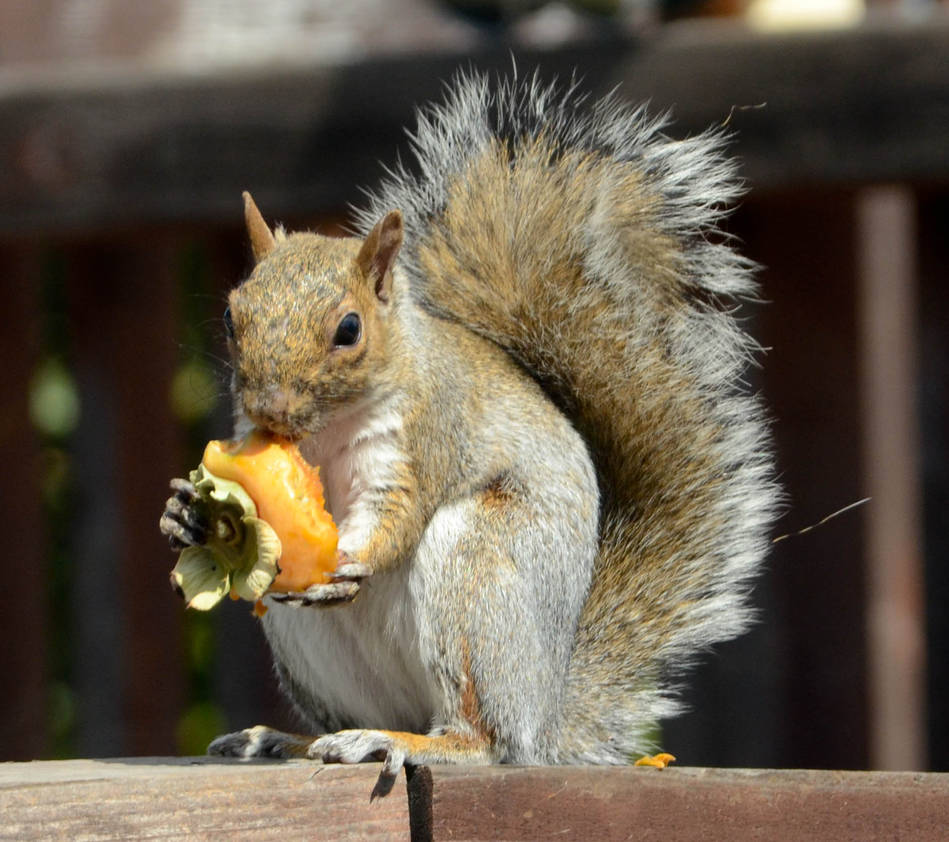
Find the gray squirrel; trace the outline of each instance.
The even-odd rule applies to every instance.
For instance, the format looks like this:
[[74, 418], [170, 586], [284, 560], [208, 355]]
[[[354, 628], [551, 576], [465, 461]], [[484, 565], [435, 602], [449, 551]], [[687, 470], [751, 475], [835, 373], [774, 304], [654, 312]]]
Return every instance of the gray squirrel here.
[[[473, 73], [456, 79], [443, 104], [422, 109], [412, 141], [417, 168], [395, 167], [358, 215], [360, 236], [342, 239], [270, 229], [246, 193], [246, 221], [256, 264], [251, 276], [231, 292], [225, 322], [232, 359], [237, 436], [256, 426], [298, 441], [305, 458], [320, 466], [329, 509], [341, 531], [335, 580], [300, 593], [269, 597], [262, 622], [283, 688], [310, 730], [304, 737], [259, 726], [215, 739], [210, 753], [241, 756], [307, 756], [345, 763], [384, 758], [383, 775], [392, 775], [405, 763], [623, 764], [650, 750], [654, 724], [679, 710], [673, 687], [697, 654], [744, 631], [749, 623], [748, 593], [764, 553], [777, 499], [769, 434], [761, 404], [742, 384], [742, 371], [758, 348], [739, 326], [727, 303], [754, 294], [753, 268], [717, 226], [742, 191], [721, 130], [678, 141], [664, 135], [665, 120], [624, 105], [613, 95], [596, 102], [534, 78], [496, 82]], [[177, 479], [161, 523], [174, 548], [203, 542], [206, 528], [192, 487]]]

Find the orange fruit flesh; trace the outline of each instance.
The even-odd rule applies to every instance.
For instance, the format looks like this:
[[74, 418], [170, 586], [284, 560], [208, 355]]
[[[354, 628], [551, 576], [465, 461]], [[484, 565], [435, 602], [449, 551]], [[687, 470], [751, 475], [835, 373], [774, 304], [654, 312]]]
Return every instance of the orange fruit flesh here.
[[238, 482], [246, 491], [257, 507], [259, 517], [269, 523], [280, 539], [282, 549], [278, 564], [280, 572], [268, 590], [276, 592], [298, 592], [316, 584], [325, 584], [336, 565], [337, 530], [327, 510], [318, 469], [305, 461], [295, 444], [287, 440], [256, 430], [240, 441], [209, 441], [202, 462], [210, 472], [221, 478]]

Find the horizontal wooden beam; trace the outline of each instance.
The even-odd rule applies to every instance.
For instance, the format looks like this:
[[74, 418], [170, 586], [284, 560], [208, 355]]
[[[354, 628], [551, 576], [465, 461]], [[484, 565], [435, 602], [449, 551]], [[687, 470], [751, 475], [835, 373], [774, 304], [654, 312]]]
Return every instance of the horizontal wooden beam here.
[[207, 758], [126, 758], [113, 760], [79, 760], [0, 764], [0, 838], [17, 840], [82, 839], [108, 840], [154, 838], [176, 839], [194, 836], [235, 842], [245, 839], [349, 839], [372, 840], [409, 839], [408, 809], [403, 777], [388, 797], [368, 800], [378, 774], [378, 766], [332, 767], [303, 762], [255, 761], [225, 761]]
[[949, 823], [949, 774], [671, 768], [667, 769], [587, 767], [420, 767], [398, 780], [390, 795], [370, 801], [380, 764], [344, 767], [302, 762], [228, 761], [206, 758], [140, 758], [101, 761], [83, 760], [0, 764], [0, 837], [22, 840], [92, 838], [102, 840], [196, 835], [230, 840], [284, 838], [442, 840], [609, 840], [637, 838], [727, 840], [750, 838], [773, 840], [832, 839], [836, 842], [913, 838], [914, 842], [943, 839]]
[[946, 57], [949, 52], [949, 16], [943, 15], [915, 25], [901, 24], [891, 18], [848, 29], [764, 35], [723, 25], [687, 25], [663, 29], [654, 41], [646, 39], [628, 53], [620, 72], [624, 95], [674, 109], [678, 124], [692, 132], [725, 121], [736, 131], [735, 151], [753, 188], [776, 188], [889, 181], [930, 182], [949, 180], [949, 75], [946, 71]]
[[413, 840], [538, 840], [567, 839], [604, 841], [636, 839], [727, 841], [738, 839], [787, 840], [823, 839], [838, 842], [870, 842], [883, 839], [944, 840], [949, 826], [949, 774], [678, 768], [660, 770], [645, 768], [568, 767], [500, 768], [420, 767], [409, 778], [409, 796], [413, 809]]
[[200, 71], [124, 64], [46, 72], [0, 72], [0, 154], [5, 174], [0, 183], [0, 236], [143, 223], [237, 220], [240, 189], [251, 188], [269, 214], [311, 214], [359, 202], [359, 186], [375, 183], [382, 172], [379, 162], [393, 162], [398, 149], [409, 158], [403, 127], [412, 123], [414, 107], [443, 96], [443, 83], [463, 67], [509, 73], [513, 56], [522, 72], [537, 66], [545, 77], [580, 75], [584, 87], [597, 95], [619, 84], [622, 96], [633, 101], [649, 99], [657, 110], [673, 106], [677, 120], [673, 134], [688, 134], [726, 121], [739, 133], [735, 150], [744, 162], [744, 173], [754, 186], [885, 180], [949, 180], [949, 78], [944, 69], [949, 52], [949, 23], [943, 16], [920, 25], [879, 24], [819, 34], [763, 35], [732, 24], [684, 22], [638, 36], [605, 36], [557, 50], [524, 49], [510, 41], [491, 41], [473, 54], [412, 54], [341, 63], [313, 62]]

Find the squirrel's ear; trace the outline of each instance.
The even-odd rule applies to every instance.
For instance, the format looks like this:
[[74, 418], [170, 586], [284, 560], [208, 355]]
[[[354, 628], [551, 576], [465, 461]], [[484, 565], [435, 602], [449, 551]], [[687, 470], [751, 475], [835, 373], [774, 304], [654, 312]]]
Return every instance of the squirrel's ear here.
[[392, 210], [375, 225], [365, 240], [357, 257], [357, 263], [365, 276], [375, 281], [375, 295], [383, 302], [388, 302], [391, 291], [391, 271], [403, 241], [403, 222], [400, 210]]
[[274, 248], [275, 242], [274, 236], [264, 220], [250, 193], [244, 190], [243, 194], [245, 222], [255, 262], [259, 262]]

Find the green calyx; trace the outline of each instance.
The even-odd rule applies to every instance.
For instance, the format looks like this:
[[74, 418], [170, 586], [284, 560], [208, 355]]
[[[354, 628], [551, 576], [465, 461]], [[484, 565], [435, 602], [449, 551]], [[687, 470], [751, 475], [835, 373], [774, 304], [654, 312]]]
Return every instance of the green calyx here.
[[209, 528], [206, 544], [184, 548], [171, 574], [172, 586], [185, 600], [188, 607], [204, 611], [211, 610], [225, 595], [232, 592], [242, 599], [253, 601], [260, 599], [279, 573], [278, 561], [282, 548], [278, 536], [269, 524], [258, 517], [255, 503], [239, 483], [217, 477], [200, 464], [189, 476], [204, 506]]

